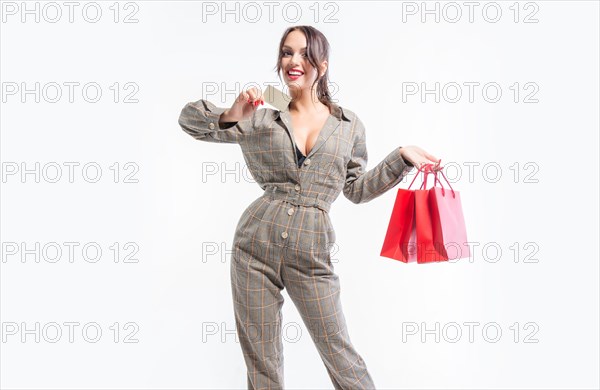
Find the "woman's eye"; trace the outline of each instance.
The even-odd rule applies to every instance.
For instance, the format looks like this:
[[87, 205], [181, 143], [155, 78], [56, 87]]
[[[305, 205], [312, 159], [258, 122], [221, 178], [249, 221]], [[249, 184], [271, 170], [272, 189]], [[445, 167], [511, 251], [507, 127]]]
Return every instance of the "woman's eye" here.
[[[284, 50], [283, 55], [284, 56], [291, 55], [291, 53], [289, 52], [285, 52]], [[306, 58], [307, 56], [307, 54], [306, 53], [302, 53], [301, 56]]]

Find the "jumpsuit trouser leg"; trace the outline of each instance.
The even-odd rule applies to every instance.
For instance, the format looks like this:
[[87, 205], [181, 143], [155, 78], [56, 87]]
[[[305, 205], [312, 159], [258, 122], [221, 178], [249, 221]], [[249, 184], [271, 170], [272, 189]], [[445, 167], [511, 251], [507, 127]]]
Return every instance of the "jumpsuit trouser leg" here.
[[283, 285], [277, 273], [276, 262], [268, 259], [276, 259], [279, 248], [255, 243], [251, 246], [252, 256], [242, 248], [234, 247], [234, 255], [231, 266], [231, 280], [236, 328], [247, 369], [247, 386], [249, 390], [276, 389], [284, 389], [283, 354], [283, 347], [281, 334], [282, 322], [282, 315], [281, 310], [284, 299], [281, 293]]
[[376, 389], [363, 359], [352, 344], [343, 311], [341, 300], [341, 287], [339, 277], [334, 271], [329, 249], [317, 247], [305, 253], [301, 250], [289, 249], [282, 268], [282, 273], [287, 292], [297, 308], [320, 355], [335, 389], [341, 390]]
[[283, 298], [281, 291], [284, 287], [297, 308], [326, 368], [335, 390], [375, 389], [375, 386], [364, 361], [352, 345], [342, 308], [340, 297], [340, 282], [331, 262], [329, 243], [332, 239], [332, 228], [327, 214], [319, 208], [299, 206], [283, 202], [270, 202], [265, 199], [254, 202], [241, 218], [239, 228], [243, 233], [235, 239], [231, 268], [231, 278], [236, 326], [247, 369], [248, 390], [284, 389], [283, 348], [281, 331]]

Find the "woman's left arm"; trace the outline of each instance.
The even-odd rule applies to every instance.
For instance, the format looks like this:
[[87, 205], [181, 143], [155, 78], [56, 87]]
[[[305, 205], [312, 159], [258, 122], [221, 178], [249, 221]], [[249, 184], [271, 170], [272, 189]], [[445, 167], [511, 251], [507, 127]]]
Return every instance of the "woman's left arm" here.
[[370, 170], [366, 171], [368, 159], [365, 126], [359, 118], [355, 117], [356, 122], [353, 135], [354, 143], [351, 157], [348, 163], [345, 184], [343, 190], [344, 196], [354, 203], [364, 203], [376, 198], [397, 185], [403, 178], [417, 166], [434, 162], [439, 162], [439, 159], [417, 146], [412, 145], [396, 148], [383, 159], [380, 163]]
[[343, 195], [352, 202], [357, 204], [367, 202], [381, 195], [398, 184], [414, 167], [410, 161], [404, 159], [401, 151], [401, 147], [397, 147], [372, 169], [367, 171], [368, 155], [366, 143], [366, 137], [365, 126], [359, 118], [355, 116], [355, 123], [353, 135], [354, 142], [351, 157], [347, 165], [347, 169], [346, 178], [343, 190]]

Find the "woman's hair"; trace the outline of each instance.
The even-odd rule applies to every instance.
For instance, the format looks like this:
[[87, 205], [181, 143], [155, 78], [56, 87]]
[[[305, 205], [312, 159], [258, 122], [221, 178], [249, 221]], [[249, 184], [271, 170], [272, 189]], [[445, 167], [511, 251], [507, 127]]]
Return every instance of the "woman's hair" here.
[[276, 68], [278, 76], [281, 81], [281, 60], [283, 56], [283, 46], [288, 34], [294, 30], [298, 30], [302, 32], [306, 38], [307, 44], [306, 52], [309, 63], [317, 70], [317, 78], [310, 88], [312, 89], [317, 82], [317, 96], [320, 101], [331, 109], [332, 99], [328, 87], [328, 78], [329, 66], [323, 75], [319, 78], [320, 68], [320, 64], [325, 60], [329, 61], [329, 56], [330, 46], [325, 36], [318, 30], [311, 26], [301, 25], [299, 26], [293, 26], [286, 29], [280, 41], [278, 52], [278, 58]]

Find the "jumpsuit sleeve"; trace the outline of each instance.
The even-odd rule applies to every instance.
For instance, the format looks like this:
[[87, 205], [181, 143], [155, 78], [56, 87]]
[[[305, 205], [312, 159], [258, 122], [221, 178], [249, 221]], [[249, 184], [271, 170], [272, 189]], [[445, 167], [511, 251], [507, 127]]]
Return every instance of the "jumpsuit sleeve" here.
[[360, 119], [356, 116], [356, 121], [355, 130], [353, 135], [354, 143], [350, 159], [347, 164], [346, 177], [343, 192], [344, 196], [352, 202], [357, 204], [367, 202], [381, 195], [395, 186], [412, 170], [414, 166], [403, 158], [400, 153], [400, 147], [396, 148], [383, 159], [380, 163], [370, 170], [366, 171], [368, 156], [366, 144], [366, 134], [364, 125]]
[[256, 109], [251, 117], [237, 122], [233, 122], [219, 123], [219, 116], [229, 108], [218, 107], [208, 100], [201, 99], [197, 101], [187, 103], [183, 108], [180, 114], [178, 122], [182, 129], [196, 139], [202, 141], [220, 143], [239, 143], [244, 134], [250, 130], [253, 126], [257, 110]]

